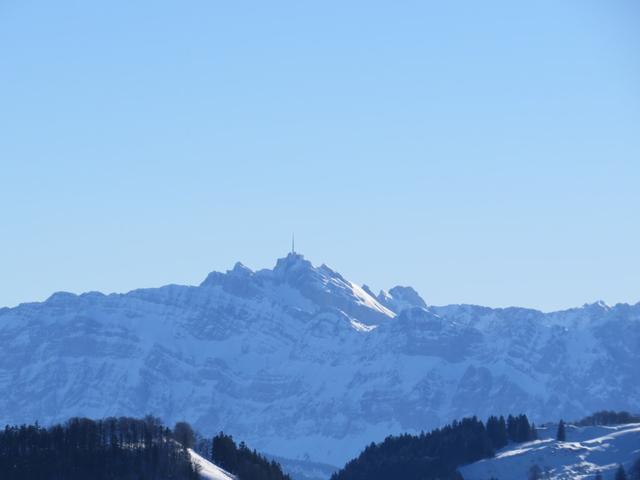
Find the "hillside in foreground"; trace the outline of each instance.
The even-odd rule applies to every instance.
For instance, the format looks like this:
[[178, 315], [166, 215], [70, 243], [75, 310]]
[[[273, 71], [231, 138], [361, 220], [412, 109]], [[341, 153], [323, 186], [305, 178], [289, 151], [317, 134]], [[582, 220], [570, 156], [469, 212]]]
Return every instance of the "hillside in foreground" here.
[[498, 451], [494, 458], [488, 458], [460, 468], [460, 472], [465, 480], [485, 480], [494, 479], [498, 480], [527, 479], [533, 470], [539, 470], [541, 479], [554, 480], [592, 480], [600, 472], [605, 480], [613, 479], [616, 471], [621, 463], [628, 471], [640, 455], [640, 423], [633, 424], [606, 426], [591, 426], [579, 427], [568, 424], [566, 441], [555, 440], [557, 425], [551, 424], [538, 429], [539, 439], [518, 445], [510, 445]]
[[547, 424], [539, 429], [529, 422], [526, 415], [502, 417], [491, 416], [485, 423], [475, 417], [469, 417], [420, 435], [405, 434], [388, 436], [383, 442], [372, 443], [331, 477], [331, 480], [387, 480], [391, 478], [406, 480], [510, 480], [517, 479], [540, 480], [584, 480], [591, 479], [640, 480], [640, 417], [626, 412], [600, 411], [572, 424]]

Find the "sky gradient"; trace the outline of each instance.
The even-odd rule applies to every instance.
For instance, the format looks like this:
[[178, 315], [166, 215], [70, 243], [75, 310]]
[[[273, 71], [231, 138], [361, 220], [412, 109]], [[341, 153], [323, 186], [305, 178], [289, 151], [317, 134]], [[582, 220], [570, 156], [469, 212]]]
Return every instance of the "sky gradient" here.
[[609, 303], [640, 301], [640, 4], [634, 1], [446, 2], [324, 2], [112, 1], [108, 2], [3, 0], [0, 9], [0, 306], [45, 299], [54, 291], [121, 291], [170, 283], [198, 284], [210, 270], [227, 270], [238, 260], [255, 269], [269, 267], [288, 251], [293, 230], [299, 251], [316, 264], [326, 262], [351, 280], [379, 289], [412, 284], [430, 304], [473, 303], [494, 306], [520, 305], [551, 311], [601, 299]]

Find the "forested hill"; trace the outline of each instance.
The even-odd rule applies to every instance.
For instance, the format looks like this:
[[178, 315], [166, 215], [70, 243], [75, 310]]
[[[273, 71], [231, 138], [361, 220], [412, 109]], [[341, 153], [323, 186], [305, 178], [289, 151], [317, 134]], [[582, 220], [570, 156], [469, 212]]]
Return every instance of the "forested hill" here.
[[[94, 420], [83, 418], [73, 418], [64, 423], [44, 428], [38, 425], [6, 426], [0, 433], [0, 480], [199, 480], [204, 479], [269, 480], [290, 480], [278, 463], [271, 461], [242, 443], [237, 445], [231, 437], [221, 433], [213, 439], [203, 439], [185, 422], [178, 422], [172, 430], [165, 426], [156, 417], [148, 416], [143, 419], [123, 417]], [[212, 464], [192, 450], [196, 443], [207, 445], [206, 451], [201, 451], [204, 457], [212, 457]]]
[[502, 417], [490, 416], [486, 424], [474, 417], [456, 421], [442, 428], [418, 435], [409, 435], [391, 436], [378, 444], [371, 444], [355, 459], [351, 461], [341, 470], [332, 476], [332, 480], [387, 480], [391, 478], [406, 480], [458, 480], [462, 478], [456, 469], [461, 466], [485, 458], [492, 457], [496, 451], [511, 442], [522, 442], [536, 439], [536, 430], [524, 414], [516, 417], [508, 416], [506, 420]]
[[82, 418], [74, 418], [65, 423], [43, 428], [37, 425], [7, 426], [0, 434], [0, 477], [4, 480], [134, 480], [198, 480], [200, 477], [187, 449], [176, 441], [172, 431], [164, 426], [155, 417], [147, 417], [142, 420], [124, 417], [96, 421]]

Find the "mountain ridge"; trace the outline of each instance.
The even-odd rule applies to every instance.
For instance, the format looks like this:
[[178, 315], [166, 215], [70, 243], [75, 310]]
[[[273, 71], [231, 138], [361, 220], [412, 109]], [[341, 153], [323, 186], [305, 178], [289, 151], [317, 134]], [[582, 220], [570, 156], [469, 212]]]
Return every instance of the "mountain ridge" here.
[[497, 309], [472, 305], [430, 306], [411, 287], [395, 287], [378, 295], [351, 282], [325, 265], [315, 267], [300, 254], [289, 254], [272, 268], [254, 271], [239, 263], [225, 273], [211, 272], [199, 286], [170, 285], [115, 294], [57, 292], [45, 300], [0, 310], [0, 386], [10, 393], [0, 401], [0, 423], [51, 422], [76, 415], [156, 414], [168, 422], [186, 418], [206, 435], [222, 430], [244, 439], [261, 450], [278, 456], [340, 464], [373, 440], [379, 440], [391, 433], [429, 429], [465, 415], [527, 411], [535, 422], [583, 415], [605, 408], [640, 411], [638, 383], [640, 304], [607, 306], [598, 303], [550, 313], [516, 307]]

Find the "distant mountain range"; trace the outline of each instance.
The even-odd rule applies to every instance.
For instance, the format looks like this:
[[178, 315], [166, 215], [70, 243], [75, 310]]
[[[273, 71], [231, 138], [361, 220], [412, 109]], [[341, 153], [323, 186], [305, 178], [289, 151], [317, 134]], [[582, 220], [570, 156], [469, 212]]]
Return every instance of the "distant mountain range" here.
[[227, 273], [212, 272], [199, 286], [168, 286], [107, 295], [94, 292], [82, 294], [56, 293], [43, 303], [30, 303], [0, 310], [0, 423], [52, 423], [78, 414], [96, 418], [112, 415], [157, 415], [168, 423], [185, 419], [208, 436], [223, 429], [261, 451], [282, 457], [341, 465], [369, 443], [392, 433], [425, 431], [462, 416], [525, 412], [535, 421], [575, 419], [601, 409], [640, 411], [640, 304], [608, 306], [598, 303], [551, 314], [524, 308], [495, 309], [469, 305], [430, 306], [411, 287], [395, 287], [379, 294], [351, 282], [327, 266], [314, 266], [301, 255], [291, 253], [270, 270], [253, 271], [239, 263]]

